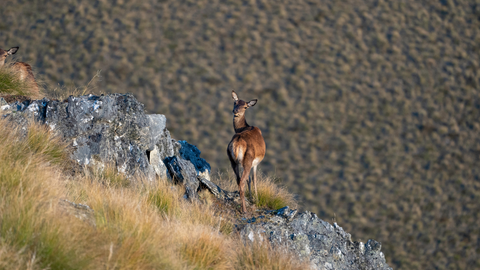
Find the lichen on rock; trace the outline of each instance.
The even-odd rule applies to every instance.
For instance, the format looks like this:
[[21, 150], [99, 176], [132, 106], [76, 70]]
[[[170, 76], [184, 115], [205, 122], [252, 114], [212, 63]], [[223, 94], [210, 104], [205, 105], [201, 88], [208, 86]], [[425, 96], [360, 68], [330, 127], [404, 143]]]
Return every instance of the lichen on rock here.
[[244, 224], [239, 225], [240, 234], [244, 241], [255, 241], [265, 239], [269, 240], [274, 247], [285, 247], [305, 260], [310, 261], [311, 269], [383, 269], [388, 270], [392, 269], [386, 263], [384, 255], [381, 251], [381, 244], [374, 240], [370, 240], [365, 244], [351, 241], [351, 236], [335, 223], [332, 225], [320, 219], [314, 214], [307, 211], [299, 214], [298, 212], [287, 207], [274, 211], [268, 211], [250, 219]]

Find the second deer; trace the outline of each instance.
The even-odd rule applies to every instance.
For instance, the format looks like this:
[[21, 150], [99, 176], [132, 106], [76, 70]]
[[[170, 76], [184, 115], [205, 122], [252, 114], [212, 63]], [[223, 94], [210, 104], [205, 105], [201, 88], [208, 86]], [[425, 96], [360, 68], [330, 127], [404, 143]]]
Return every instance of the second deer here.
[[[23, 62], [17, 62], [12, 65], [13, 69], [17, 71], [21, 80], [29, 84], [29, 86], [31, 89], [31, 94], [33, 95], [37, 95], [39, 94], [39, 90], [38, 85], [33, 74], [31, 65], [27, 63]], [[0, 67], [3, 67], [5, 63], [6, 58], [11, 55], [15, 54], [18, 51], [19, 47], [13, 47], [6, 51], [0, 48]]]
[[[236, 176], [237, 183], [239, 187], [239, 191], [242, 204], [242, 212], [245, 213], [246, 209], [244, 191], [245, 182], [248, 180], [249, 193], [251, 194], [250, 181], [249, 177], [251, 169], [253, 168], [253, 182], [255, 190], [255, 195], [258, 200], [256, 184], [256, 172], [258, 164], [262, 161], [265, 155], [266, 149], [265, 141], [259, 128], [248, 125], [245, 119], [245, 111], [257, 103], [257, 98], [248, 102], [239, 99], [236, 93], [232, 90], [232, 97], [234, 101], [233, 115], [234, 114], [233, 122], [235, 134], [228, 146], [227, 151], [231, 164]], [[243, 166], [243, 172], [240, 177], [240, 166]]]

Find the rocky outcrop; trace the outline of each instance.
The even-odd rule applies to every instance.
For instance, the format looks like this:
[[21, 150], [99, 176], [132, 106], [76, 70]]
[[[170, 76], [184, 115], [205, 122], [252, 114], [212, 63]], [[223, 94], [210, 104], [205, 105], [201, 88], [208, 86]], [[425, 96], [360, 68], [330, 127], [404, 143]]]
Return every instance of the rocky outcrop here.
[[[72, 145], [71, 158], [80, 165], [92, 165], [100, 168], [108, 163], [114, 164], [118, 170], [129, 176], [140, 174], [150, 181], [167, 177], [176, 183], [184, 185], [186, 190], [185, 197], [192, 200], [197, 198], [197, 192], [201, 189], [207, 189], [219, 199], [229, 201], [238, 201], [239, 193], [226, 191], [209, 180], [210, 165], [200, 157], [200, 149], [184, 141], [174, 141], [167, 130], [165, 116], [157, 114], [145, 114], [142, 104], [129, 94], [109, 94], [111, 95], [70, 97], [64, 101], [44, 99], [40, 100], [20, 100], [10, 104], [0, 97], [0, 115], [23, 128], [31, 119], [44, 124]], [[273, 246], [287, 248], [306, 260], [310, 261], [312, 269], [391, 269], [386, 263], [381, 248], [381, 244], [371, 239], [366, 244], [351, 241], [351, 236], [336, 224], [331, 225], [309, 212], [300, 213], [287, 207], [276, 211], [269, 211], [247, 220], [241, 220], [237, 226], [244, 241], [270, 241]], [[63, 200], [59, 202], [64, 212], [86, 221], [95, 226], [92, 209], [87, 206]]]
[[130, 94], [111, 94], [99, 96], [92, 95], [75, 97], [71, 96], [64, 101], [44, 99], [40, 100], [24, 100], [8, 103], [0, 97], [0, 115], [23, 127], [30, 119], [44, 124], [72, 145], [72, 151], [71, 158], [81, 166], [88, 165], [102, 167], [109, 163], [114, 164], [118, 170], [128, 176], [141, 175], [150, 181], [154, 181], [157, 176], [161, 178], [169, 177], [179, 173], [174, 171], [167, 173], [168, 169], [164, 162], [167, 158], [176, 157], [180, 160], [186, 160], [180, 164], [184, 167], [192, 166], [195, 175], [185, 175], [185, 181], [177, 175], [181, 183], [189, 183], [188, 187], [191, 197], [196, 192], [199, 186], [197, 175], [208, 178], [210, 166], [204, 159], [200, 158], [200, 151], [194, 146], [184, 141], [178, 142], [171, 138], [170, 134], [166, 127], [166, 119], [164, 115], [156, 114], [145, 114], [143, 104], [139, 102]]
[[381, 251], [381, 244], [373, 240], [369, 240], [366, 244], [359, 242], [352, 242], [351, 236], [335, 223], [332, 225], [320, 219], [314, 214], [307, 211], [302, 213], [297, 213], [297, 210], [292, 210], [287, 207], [274, 211], [267, 212], [262, 215], [246, 220], [243, 224], [239, 224], [240, 234], [245, 241], [262, 241], [267, 240], [271, 242], [273, 246], [286, 248], [293, 252], [303, 259], [310, 261], [311, 269], [339, 269], [350, 270], [359, 269], [364, 270], [377, 269], [392, 270], [386, 263], [384, 255]]

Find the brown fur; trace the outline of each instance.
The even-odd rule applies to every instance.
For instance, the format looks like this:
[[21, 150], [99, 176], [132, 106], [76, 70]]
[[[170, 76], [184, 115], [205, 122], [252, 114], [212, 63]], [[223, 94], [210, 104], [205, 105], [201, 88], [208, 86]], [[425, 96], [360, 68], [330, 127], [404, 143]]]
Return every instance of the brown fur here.
[[[40, 94], [37, 82], [36, 81], [30, 64], [23, 62], [17, 62], [12, 65], [12, 68], [16, 70], [19, 74], [21, 80], [26, 82], [28, 83], [30, 88], [31, 88], [31, 95], [33, 96], [37, 96]], [[14, 47], [6, 51], [0, 48], [0, 67], [2, 67], [5, 63], [6, 58], [11, 55], [15, 54], [18, 49], [18, 47]]]
[[[266, 146], [261, 132], [258, 127], [249, 126], [246, 122], [244, 114], [246, 109], [256, 104], [256, 100], [253, 100], [247, 103], [243, 100], [239, 100], [235, 92], [232, 90], [232, 96], [235, 101], [233, 113], [234, 113], [234, 120], [233, 118], [235, 132], [236, 132], [228, 146], [227, 153], [236, 176], [237, 183], [239, 187], [239, 191], [242, 204], [242, 212], [246, 212], [244, 193], [245, 182], [249, 179], [250, 171], [253, 167], [253, 181], [255, 189], [255, 194], [257, 198], [256, 177], [256, 170], [258, 165], [264, 158], [266, 150]], [[243, 166], [243, 172], [240, 177], [240, 166]], [[251, 189], [250, 180], [248, 182], [249, 191], [251, 194]]]

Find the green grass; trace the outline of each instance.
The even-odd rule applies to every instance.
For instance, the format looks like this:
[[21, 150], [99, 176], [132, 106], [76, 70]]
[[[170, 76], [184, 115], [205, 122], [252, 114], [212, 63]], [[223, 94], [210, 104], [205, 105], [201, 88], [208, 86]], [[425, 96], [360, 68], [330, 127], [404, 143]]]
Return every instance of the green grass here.
[[170, 215], [173, 215], [179, 212], [179, 204], [178, 200], [179, 194], [176, 188], [173, 188], [163, 183], [159, 183], [158, 186], [148, 191], [147, 198], [148, 202], [153, 205], [157, 208], [163, 213]]
[[28, 96], [30, 93], [28, 85], [25, 81], [21, 81], [17, 73], [14, 69], [5, 66], [0, 68], [0, 94], [15, 95], [19, 95]]

